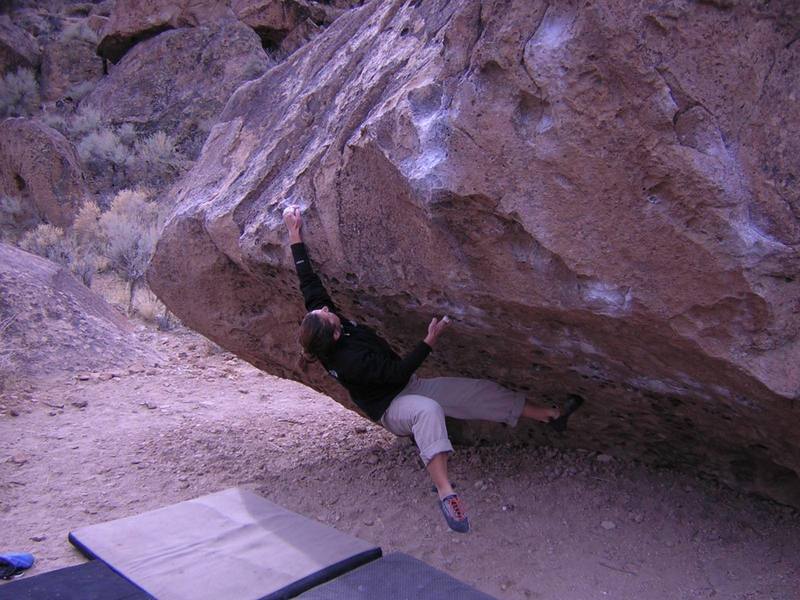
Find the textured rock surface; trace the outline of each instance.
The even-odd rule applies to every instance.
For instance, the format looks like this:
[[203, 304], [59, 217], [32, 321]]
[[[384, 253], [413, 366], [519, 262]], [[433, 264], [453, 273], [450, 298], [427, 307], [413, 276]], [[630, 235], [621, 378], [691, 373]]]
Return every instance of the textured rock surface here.
[[290, 54], [312, 38], [344, 12], [346, 7], [337, 7], [327, 3], [304, 0], [231, 0], [231, 7], [236, 15], [241, 21], [254, 29], [260, 36], [265, 47], [278, 49], [283, 56]]
[[[166, 30], [184, 27], [215, 26], [237, 19], [254, 29], [268, 47], [285, 50], [281, 42], [291, 34], [294, 40], [309, 36], [310, 24], [320, 26], [328, 25], [346, 9], [361, 4], [361, 0], [344, 0], [337, 2], [324, 2], [308, 0], [182, 0], [178, 2], [163, 0], [117, 0], [110, 18], [103, 28], [97, 52], [115, 63], [131, 48], [139, 42]], [[298, 45], [292, 44], [291, 51]]]
[[87, 193], [84, 176], [74, 147], [61, 133], [36, 120], [24, 118], [17, 118], [0, 121], [0, 194], [19, 198], [28, 209], [20, 218], [27, 220], [33, 214], [51, 224], [63, 227], [70, 224]]
[[[800, 254], [800, 203], [796, 184], [800, 139], [791, 132], [799, 120], [797, 10], [793, 2], [718, 5], [678, 1], [645, 5], [462, 1], [374, 2], [346, 14], [289, 60], [236, 92], [210, 135], [198, 163], [174, 191], [180, 203], [160, 242], [149, 276], [154, 291], [187, 323], [266, 371], [301, 380], [344, 401], [342, 391], [317, 368], [306, 375], [296, 369], [296, 326], [303, 313], [279, 215], [290, 200], [302, 204], [312, 257], [343, 312], [377, 327], [399, 349], [422, 337], [429, 317], [447, 312], [456, 321], [423, 372], [488, 377], [547, 401], [578, 392], [590, 400], [568, 442], [714, 473], [730, 483], [800, 506], [800, 435], [794, 426], [800, 413]], [[509, 433], [478, 424], [460, 427], [462, 435], [540, 437], [540, 429], [523, 427]]]
[[210, 126], [232, 93], [244, 82], [263, 73], [267, 69], [269, 62], [258, 37], [251, 29], [237, 21], [231, 21], [219, 27], [195, 27], [166, 31], [153, 38], [140, 43], [125, 56], [82, 102], [99, 109], [107, 121], [114, 123], [132, 122], [143, 132], [161, 130], [171, 134], [187, 154], [196, 155]]
[[14, 24], [8, 15], [0, 15], [0, 75], [20, 68], [36, 69], [41, 59], [39, 47], [35, 39], [25, 31]]
[[98, 81], [103, 75], [103, 68], [102, 59], [97, 56], [94, 45], [88, 41], [77, 39], [65, 40], [56, 40], [44, 46], [42, 54], [41, 77], [42, 98], [46, 101], [54, 101], [67, 95], [78, 86]]
[[168, 29], [216, 24], [235, 19], [228, 2], [220, 2], [216, 0], [181, 0], [177, 2], [162, 0], [117, 0], [109, 18], [102, 31], [97, 53], [115, 63], [135, 44]]
[[45, 377], [66, 372], [84, 372], [156, 358], [156, 354], [134, 339], [130, 322], [77, 280], [66, 270], [56, 264], [8, 245], [0, 243], [0, 383], [0, 391], [30, 376]]

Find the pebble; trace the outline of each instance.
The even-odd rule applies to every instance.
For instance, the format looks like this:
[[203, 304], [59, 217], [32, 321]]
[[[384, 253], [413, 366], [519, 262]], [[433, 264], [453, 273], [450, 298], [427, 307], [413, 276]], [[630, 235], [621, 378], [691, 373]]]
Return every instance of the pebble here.
[[73, 407], [79, 408], [83, 408], [87, 407], [88, 403], [86, 400], [76, 400], [71, 403]]
[[28, 459], [24, 454], [18, 453], [13, 455], [12, 455], [10, 459], [9, 459], [12, 463], [20, 465], [25, 464], [28, 460]]
[[76, 377], [78, 381], [86, 381], [90, 380], [90, 376], [86, 374], [81, 374]]
[[378, 463], [379, 459], [377, 455], [373, 454], [369, 454], [366, 459], [366, 462], [373, 465]]
[[141, 405], [150, 410], [154, 410], [159, 407], [156, 405], [150, 402], [142, 402]]
[[41, 542], [47, 539], [46, 535], [41, 534], [39, 535], [35, 535], [30, 537], [30, 540], [36, 542]]
[[249, 390], [244, 388], [240, 388], [238, 391], [242, 394], [248, 394], [249, 392]]
[[363, 522], [365, 526], [372, 526], [374, 525], [374, 521], [372, 520], [364, 520]]
[[607, 530], [611, 530], [616, 528], [616, 524], [612, 521], [604, 520], [606, 521], [602, 521], [601, 526], [603, 529]]
[[596, 461], [602, 463], [609, 463], [613, 461], [613, 457], [609, 455], [605, 454], [600, 454], [596, 456]]
[[14, 409], [10, 409], [8, 414], [13, 417], [15, 417], [19, 416], [19, 412]]

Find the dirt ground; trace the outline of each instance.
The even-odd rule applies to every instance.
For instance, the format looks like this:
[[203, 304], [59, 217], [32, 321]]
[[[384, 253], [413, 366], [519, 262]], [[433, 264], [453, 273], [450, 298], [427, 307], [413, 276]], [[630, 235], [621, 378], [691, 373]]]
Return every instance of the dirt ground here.
[[426, 475], [409, 440], [397, 438], [302, 385], [265, 375], [189, 332], [165, 334], [142, 328], [137, 334], [164, 357], [156, 364], [120, 365], [117, 369], [24, 382], [0, 399], [0, 551], [30, 551], [38, 558], [31, 575], [84, 561], [66, 540], [70, 529], [126, 516], [233, 486], [245, 485], [279, 504], [381, 546], [385, 553], [402, 550], [500, 599], [582, 600], [587, 599], [688, 599], [795, 600], [800, 598], [800, 515], [791, 509], [739, 494], [690, 474], [658, 470], [591, 452], [509, 445], [458, 448], [451, 462], [452, 479], [466, 502], [473, 528], [467, 536], [447, 530]]

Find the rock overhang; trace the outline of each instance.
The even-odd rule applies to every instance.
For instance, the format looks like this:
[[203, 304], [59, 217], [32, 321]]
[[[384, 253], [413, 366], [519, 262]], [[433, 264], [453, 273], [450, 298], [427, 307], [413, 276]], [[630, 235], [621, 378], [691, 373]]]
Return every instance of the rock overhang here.
[[[279, 215], [288, 202], [301, 204], [312, 257], [333, 295], [346, 313], [377, 327], [397, 347], [409, 347], [433, 315], [446, 313], [455, 319], [448, 337], [425, 367], [426, 373], [489, 377], [548, 401], [578, 392], [589, 399], [582, 427], [576, 419], [574, 443], [713, 472], [723, 479], [791, 504], [800, 505], [800, 441], [789, 425], [798, 408], [798, 221], [792, 206], [757, 165], [776, 149], [751, 143], [765, 138], [759, 123], [735, 127], [745, 115], [795, 109], [780, 98], [751, 93], [750, 87], [774, 87], [775, 69], [754, 60], [739, 109], [723, 103], [736, 70], [707, 64], [721, 84], [714, 89], [698, 78], [702, 53], [664, 56], [671, 38], [691, 36], [714, 57], [739, 39], [730, 12], [686, 3], [677, 16], [643, 8], [621, 14], [621, 3], [605, 9], [518, 2], [504, 12], [490, 2], [374, 3], [342, 15], [330, 28], [288, 60], [236, 91], [209, 137], [194, 170], [179, 184], [178, 207], [159, 245], [148, 279], [164, 302], [187, 323], [261, 368], [305, 382], [345, 402], [343, 392], [321, 373], [302, 373], [296, 365], [296, 326], [303, 312]], [[748, 4], [733, 9], [738, 23], [754, 27], [751, 44], [772, 46], [776, 61], [784, 60], [786, 27], [777, 13], [771, 33], [762, 28]], [[539, 431], [524, 427], [511, 435], [544, 439]], [[463, 436], [486, 435], [484, 426], [464, 427]], [[791, 168], [791, 158], [781, 153], [777, 170]]]

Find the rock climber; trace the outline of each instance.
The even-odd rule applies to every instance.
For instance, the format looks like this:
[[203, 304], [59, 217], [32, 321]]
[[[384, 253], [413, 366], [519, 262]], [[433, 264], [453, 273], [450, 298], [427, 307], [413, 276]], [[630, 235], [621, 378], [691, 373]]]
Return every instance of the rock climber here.
[[523, 394], [514, 392], [488, 380], [448, 377], [422, 379], [413, 374], [430, 353], [449, 324], [449, 317], [433, 318], [428, 326], [427, 335], [402, 357], [395, 353], [387, 342], [368, 327], [345, 318], [337, 309], [311, 265], [302, 236], [303, 219], [298, 206], [285, 208], [283, 215], [307, 313], [301, 322], [299, 336], [304, 362], [318, 361], [349, 393], [354, 403], [372, 420], [398, 436], [412, 436], [419, 449], [420, 456], [438, 492], [440, 508], [449, 527], [455, 531], [465, 533], [469, 530], [469, 522], [463, 502], [454, 491], [448, 477], [447, 464], [448, 456], [453, 450], [446, 428], [445, 417], [468, 420], [485, 420], [506, 423], [513, 427], [521, 417], [547, 423], [557, 431], [564, 431], [571, 414], [581, 406], [583, 399], [575, 395], [569, 395], [562, 410], [534, 405]]

